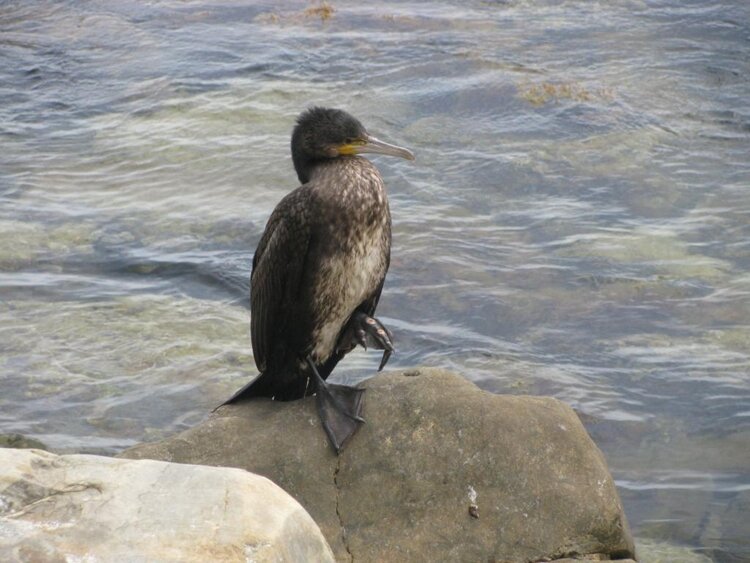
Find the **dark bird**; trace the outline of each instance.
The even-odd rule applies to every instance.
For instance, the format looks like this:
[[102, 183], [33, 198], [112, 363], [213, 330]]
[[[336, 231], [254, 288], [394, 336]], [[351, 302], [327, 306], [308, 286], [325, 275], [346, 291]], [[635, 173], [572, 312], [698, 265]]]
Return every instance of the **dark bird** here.
[[272, 212], [253, 258], [251, 281], [251, 330], [254, 358], [260, 375], [232, 396], [225, 404], [244, 398], [261, 396], [286, 401], [316, 394], [318, 413], [331, 443], [338, 454], [362, 422], [363, 390], [325, 381], [339, 361], [358, 344], [384, 350], [379, 370], [383, 368], [393, 351], [392, 334], [374, 316], [390, 261], [391, 221], [385, 185], [376, 167], [358, 154], [375, 153], [413, 160], [414, 156], [409, 150], [383, 142], [370, 135], [358, 120], [342, 110], [314, 107], [300, 114], [292, 134], [291, 147], [293, 164], [302, 185], [283, 198]]

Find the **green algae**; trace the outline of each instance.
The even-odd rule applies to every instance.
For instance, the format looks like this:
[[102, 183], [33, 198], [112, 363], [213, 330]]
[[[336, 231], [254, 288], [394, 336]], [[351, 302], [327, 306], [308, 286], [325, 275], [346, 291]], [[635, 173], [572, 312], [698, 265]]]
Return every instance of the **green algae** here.
[[558, 102], [568, 100], [575, 102], [590, 102], [603, 101], [608, 102], [613, 100], [614, 96], [612, 89], [602, 87], [593, 89], [577, 82], [558, 82], [543, 81], [539, 82], [523, 82], [518, 85], [518, 97], [534, 106], [541, 106], [551, 102]]

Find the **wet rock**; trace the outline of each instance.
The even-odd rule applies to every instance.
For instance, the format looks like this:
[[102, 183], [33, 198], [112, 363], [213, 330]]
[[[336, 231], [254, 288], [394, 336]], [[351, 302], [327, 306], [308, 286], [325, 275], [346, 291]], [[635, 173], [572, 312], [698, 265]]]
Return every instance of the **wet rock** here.
[[318, 419], [313, 398], [284, 403], [261, 399], [224, 407], [201, 425], [162, 442], [138, 446], [125, 451], [121, 456], [244, 468], [271, 478], [305, 506], [321, 528], [339, 560], [376, 561], [419, 560], [532, 561], [592, 554], [632, 558], [634, 549], [622, 507], [605, 461], [571, 408], [552, 398], [495, 395], [482, 391], [460, 376], [439, 370], [422, 368], [375, 376], [366, 382], [365, 424], [339, 458], [332, 453]]
[[135, 461], [84, 455], [59, 456], [39, 451], [0, 449], [0, 561], [170, 561], [193, 562], [218, 561], [333, 561], [332, 553], [315, 523], [300, 505], [267, 479], [235, 469], [202, 467], [151, 461]]
[[[573, 558], [556, 559], [550, 562], [552, 563], [593, 563], [603, 561], [609, 561], [611, 560], [608, 554], [591, 554], [593, 555], [586, 556], [582, 558]], [[617, 563], [635, 563], [635, 561], [631, 559], [626, 559], [624, 560], [620, 559]]]
[[0, 434], [0, 448], [29, 449], [35, 449], [48, 450], [47, 446], [42, 442], [38, 440], [21, 435], [23, 434], [12, 433], [10, 434]]

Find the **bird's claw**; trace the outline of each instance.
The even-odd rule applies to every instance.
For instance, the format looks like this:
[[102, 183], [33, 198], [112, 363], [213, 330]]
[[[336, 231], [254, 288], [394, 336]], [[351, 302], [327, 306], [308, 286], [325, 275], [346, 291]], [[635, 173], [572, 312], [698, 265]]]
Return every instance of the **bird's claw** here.
[[382, 371], [389, 359], [392, 354], [392, 350], [388, 350], [386, 349], [383, 354], [380, 365], [379, 366], [378, 371]]
[[364, 342], [360, 341], [366, 350], [368, 341], [373, 348], [385, 350], [384, 351], [378, 370], [382, 371], [394, 351], [392, 334], [378, 319], [364, 315], [360, 327], [364, 328], [357, 331], [358, 337], [360, 331], [365, 333]]
[[378, 371], [382, 370], [394, 352], [393, 339], [392, 333], [377, 319], [358, 311], [351, 319], [347, 328], [337, 347], [338, 350], [349, 350], [358, 344], [366, 350], [370, 347], [384, 351]]
[[367, 336], [365, 331], [361, 328], [357, 328], [355, 331], [355, 336], [358, 343], [366, 350], [367, 350]]
[[393, 337], [391, 333], [380, 321], [375, 318], [364, 315], [364, 323], [361, 325], [365, 334], [366, 341], [372, 346], [377, 349], [381, 349], [392, 352], [394, 350], [392, 341]]

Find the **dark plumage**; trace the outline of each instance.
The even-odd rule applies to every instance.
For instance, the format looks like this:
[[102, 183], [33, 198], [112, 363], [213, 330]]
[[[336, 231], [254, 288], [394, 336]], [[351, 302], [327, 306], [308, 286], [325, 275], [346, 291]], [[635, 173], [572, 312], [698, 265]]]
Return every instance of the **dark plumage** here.
[[381, 370], [393, 350], [390, 332], [373, 318], [390, 260], [391, 222], [385, 186], [376, 167], [359, 153], [372, 152], [414, 159], [413, 155], [405, 149], [386, 144], [369, 135], [359, 121], [341, 110], [315, 107], [301, 113], [293, 132], [291, 146], [294, 166], [302, 185], [282, 199], [272, 213], [254, 255], [251, 282], [252, 341], [254, 356], [260, 375], [229, 399], [227, 404], [244, 397], [263, 396], [292, 401], [316, 392], [321, 419], [334, 448], [339, 451], [361, 422], [362, 390], [324, 382], [339, 361], [358, 344], [384, 349]]

